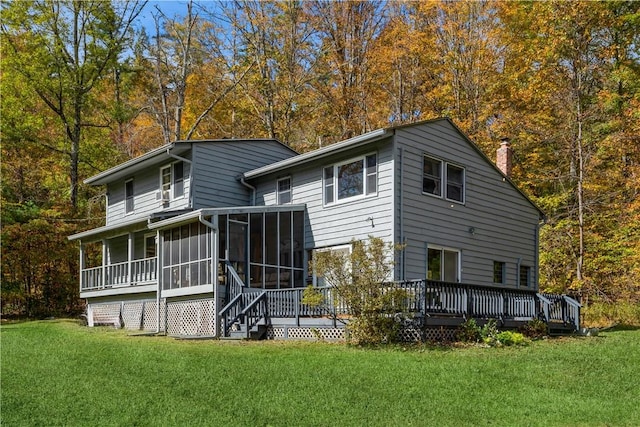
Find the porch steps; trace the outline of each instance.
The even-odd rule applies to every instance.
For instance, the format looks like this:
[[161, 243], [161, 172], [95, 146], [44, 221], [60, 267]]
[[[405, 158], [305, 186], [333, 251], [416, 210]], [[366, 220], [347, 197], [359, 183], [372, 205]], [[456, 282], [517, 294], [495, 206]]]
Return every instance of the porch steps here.
[[250, 329], [248, 333], [247, 333], [245, 325], [239, 324], [239, 327], [235, 329], [230, 331], [228, 336], [222, 336], [221, 339], [224, 340], [260, 340], [265, 338], [267, 333], [268, 326], [265, 324], [259, 324]]

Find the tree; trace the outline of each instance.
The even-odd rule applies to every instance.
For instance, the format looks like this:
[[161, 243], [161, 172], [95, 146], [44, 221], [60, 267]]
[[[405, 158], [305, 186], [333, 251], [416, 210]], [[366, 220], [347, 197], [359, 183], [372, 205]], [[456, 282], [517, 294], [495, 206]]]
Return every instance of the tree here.
[[391, 283], [394, 251], [401, 248], [394, 245], [387, 245], [381, 238], [370, 237], [368, 242], [353, 240], [351, 252], [339, 251], [318, 251], [314, 256], [311, 267], [317, 276], [323, 278], [325, 283], [335, 291], [335, 303], [344, 303], [351, 318], [347, 326], [350, 341], [356, 344], [376, 344], [395, 341], [403, 318], [407, 315], [404, 303], [408, 297], [405, 290], [396, 287]]
[[117, 2], [112, 5], [101, 1], [55, 1], [41, 0], [30, 2], [12, 2], [2, 8], [1, 13], [2, 22], [1, 29], [4, 42], [7, 46], [4, 64], [14, 72], [20, 73], [29, 83], [34, 93], [55, 113], [64, 129], [69, 145], [66, 149], [53, 148], [69, 157], [70, 201], [73, 208], [77, 207], [79, 174], [78, 167], [81, 157], [82, 132], [85, 127], [101, 125], [86, 121], [91, 103], [91, 94], [104, 76], [110, 71], [125, 48], [132, 23], [144, 5], [136, 1]]

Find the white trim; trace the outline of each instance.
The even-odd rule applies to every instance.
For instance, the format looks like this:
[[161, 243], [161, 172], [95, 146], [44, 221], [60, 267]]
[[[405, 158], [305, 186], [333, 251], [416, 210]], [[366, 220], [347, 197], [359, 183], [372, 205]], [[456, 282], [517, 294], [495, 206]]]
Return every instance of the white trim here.
[[[378, 153], [374, 151], [358, 156], [322, 167], [322, 195], [323, 207], [328, 207], [366, 198], [378, 197], [379, 179], [379, 157]], [[357, 195], [346, 197], [341, 199], [338, 197], [339, 189], [339, 178], [338, 174], [340, 166], [348, 165], [362, 160], [362, 193]], [[376, 185], [375, 192], [370, 193], [367, 184], [367, 177], [373, 174], [368, 170], [367, 163], [367, 158], [371, 156], [375, 156], [376, 162], [375, 169]], [[331, 168], [333, 173], [332, 180], [332, 201], [327, 203], [325, 187], [326, 189], [325, 170]]]
[[[279, 205], [287, 204], [292, 204], [293, 202], [293, 190], [292, 179], [290, 175], [288, 176], [277, 179], [276, 184], [276, 204]], [[287, 202], [281, 202], [280, 197], [281, 194], [280, 189], [280, 182], [286, 180], [290, 181], [289, 182], [289, 188], [288, 192], [289, 196], [289, 201]], [[281, 193], [285, 195], [285, 192]]]
[[[437, 245], [427, 244], [427, 260], [425, 268], [425, 276], [430, 280], [434, 280], [428, 278], [429, 268], [429, 256], [428, 252], [430, 249], [437, 250], [441, 251], [441, 256], [443, 255], [443, 251], [451, 252], [455, 252], [457, 255], [457, 283], [462, 283], [462, 253], [461, 249], [444, 246]], [[440, 272], [441, 278], [440, 280], [445, 281], [444, 276], [444, 256], [441, 260]]]
[[[423, 195], [425, 195], [464, 205], [466, 202], [466, 189], [467, 185], [466, 180], [466, 168], [459, 164], [441, 159], [428, 153], [423, 152], [422, 159], [422, 186], [421, 191]], [[424, 178], [425, 180], [424, 161], [425, 157], [440, 163], [440, 194], [435, 194], [424, 191]], [[449, 165], [462, 170], [462, 201], [457, 200], [447, 197], [448, 169]]]
[[[131, 215], [135, 214], [135, 191], [134, 178], [130, 178], [124, 181], [124, 210], [125, 216]], [[132, 193], [131, 198], [132, 204], [132, 208], [129, 212], [127, 209], [128, 203], [127, 190], [127, 186], [130, 182], [131, 184], [131, 189]]]

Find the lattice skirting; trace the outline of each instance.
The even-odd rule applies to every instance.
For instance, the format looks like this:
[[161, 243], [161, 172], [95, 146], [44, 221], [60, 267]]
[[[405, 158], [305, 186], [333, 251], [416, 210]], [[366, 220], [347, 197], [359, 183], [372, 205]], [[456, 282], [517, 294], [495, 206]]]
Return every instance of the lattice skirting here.
[[167, 302], [166, 307], [167, 315], [166, 313], [167, 334], [174, 336], [214, 336], [215, 332], [214, 323], [214, 319], [215, 307], [213, 299], [196, 300]]
[[[345, 328], [305, 327], [272, 327], [267, 328], [267, 339], [310, 339], [341, 340], [345, 339]], [[454, 341], [456, 330], [451, 328], [426, 328], [422, 329], [416, 328], [403, 328], [400, 332], [400, 340], [406, 342], [419, 342], [424, 341], [445, 342]]]
[[314, 327], [269, 327], [267, 330], [267, 339], [308, 339], [312, 340], [316, 339], [333, 340], [343, 340], [345, 337], [345, 332], [344, 328]]
[[[154, 300], [144, 300], [142, 301], [132, 301], [101, 303], [97, 303], [89, 304], [88, 309], [89, 324], [90, 326], [107, 324], [132, 330], [138, 330], [153, 331], [157, 330], [157, 302]], [[162, 320], [164, 319], [163, 310], [161, 312]], [[165, 324], [163, 320], [161, 326]]]

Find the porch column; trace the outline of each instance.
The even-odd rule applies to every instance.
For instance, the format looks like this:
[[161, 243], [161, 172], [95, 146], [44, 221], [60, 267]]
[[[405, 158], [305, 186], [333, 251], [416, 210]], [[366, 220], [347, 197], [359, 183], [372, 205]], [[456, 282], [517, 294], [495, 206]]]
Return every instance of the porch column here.
[[79, 265], [80, 272], [79, 281], [80, 291], [82, 291], [84, 283], [83, 278], [84, 274], [83, 274], [85, 267], [85, 247], [81, 240], [80, 242]]
[[104, 288], [107, 286], [107, 266], [108, 260], [107, 241], [104, 239], [102, 239], [102, 282], [101, 287]]
[[162, 280], [162, 276], [163, 244], [163, 235], [160, 230], [156, 230], [156, 252], [157, 256], [156, 263], [157, 274], [156, 272], [157, 284], [156, 298], [157, 318], [157, 324], [156, 333], [159, 333], [166, 328], [161, 328], [161, 302]]
[[129, 285], [133, 285], [132, 266], [133, 261], [134, 257], [134, 233], [129, 231], [128, 236], [128, 257], [127, 276]]

